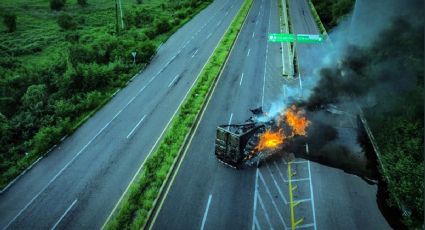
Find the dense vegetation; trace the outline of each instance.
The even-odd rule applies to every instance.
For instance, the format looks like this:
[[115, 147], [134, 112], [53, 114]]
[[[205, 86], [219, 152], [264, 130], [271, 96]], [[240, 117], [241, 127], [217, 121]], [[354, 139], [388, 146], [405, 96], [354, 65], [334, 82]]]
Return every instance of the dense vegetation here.
[[[379, 92], [376, 106], [367, 110], [367, 116], [381, 153], [382, 163], [386, 170], [387, 181], [390, 198], [389, 204], [397, 207], [396, 198], [400, 201], [401, 208], [412, 214], [404, 217], [404, 222], [410, 229], [421, 229], [424, 219], [424, 186], [423, 182], [424, 170], [423, 148], [424, 132], [424, 107], [423, 103], [424, 87], [424, 71], [423, 67], [424, 59], [424, 50], [423, 17], [417, 25], [411, 25], [403, 20], [396, 20], [392, 26], [381, 35], [386, 39], [379, 40], [369, 54], [373, 63], [379, 63], [385, 60], [392, 60], [385, 69], [377, 67], [371, 70], [371, 75], [388, 81], [381, 83], [389, 90], [383, 90]], [[392, 85], [386, 86], [388, 82]]]
[[346, 15], [352, 11], [355, 1], [356, 0], [310, 0], [312, 1], [321, 21], [324, 25], [325, 29], [329, 31], [331, 29], [337, 25]]
[[138, 178], [134, 181], [125, 197], [121, 203], [117, 212], [111, 221], [107, 224], [107, 229], [141, 229], [146, 222], [149, 214], [154, 206], [160, 190], [169, 174], [172, 166], [176, 163], [176, 158], [180, 153], [185, 140], [188, 136], [190, 131], [193, 127], [200, 112], [206, 101], [207, 97], [221, 70], [235, 40], [248, 13], [253, 0], [245, 0], [240, 10], [206, 64], [199, 76], [197, 81], [182, 105], [178, 113], [167, 130], [159, 145], [147, 160]]
[[[73, 131], [91, 114], [106, 102], [117, 88], [123, 87], [129, 79], [149, 62], [158, 45], [163, 42], [178, 28], [211, 2], [211, 0], [161, 0], [123, 1], [124, 27], [117, 35], [115, 24], [115, 6], [114, 1], [91, 0], [87, 1], [43, 0], [38, 1], [24, 0], [3, 0], [0, 4], [0, 15], [4, 23], [0, 25], [0, 184], [1, 188], [55, 144], [65, 135]], [[137, 52], [135, 66], [131, 55], [133, 51]]]

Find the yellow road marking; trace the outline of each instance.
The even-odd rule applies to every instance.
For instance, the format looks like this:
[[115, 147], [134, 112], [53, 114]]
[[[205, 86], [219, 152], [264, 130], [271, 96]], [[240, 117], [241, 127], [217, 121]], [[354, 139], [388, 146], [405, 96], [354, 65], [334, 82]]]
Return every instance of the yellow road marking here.
[[296, 221], [295, 222], [295, 217], [294, 208], [300, 203], [299, 201], [295, 202], [294, 203], [293, 196], [293, 191], [297, 189], [297, 185], [293, 186], [292, 185], [292, 176], [296, 174], [291, 169], [292, 160], [291, 162], [288, 162], [287, 167], [288, 171], [289, 187], [289, 197], [291, 220], [291, 229], [294, 230], [295, 230], [296, 226], [300, 224], [301, 224], [304, 219], [305, 218], [301, 218]]

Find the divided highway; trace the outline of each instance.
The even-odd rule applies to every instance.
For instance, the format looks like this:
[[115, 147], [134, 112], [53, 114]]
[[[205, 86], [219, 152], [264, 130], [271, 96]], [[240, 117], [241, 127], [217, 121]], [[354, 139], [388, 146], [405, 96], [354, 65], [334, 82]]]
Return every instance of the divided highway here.
[[0, 229], [99, 229], [160, 137], [215, 47], [241, 6], [242, 0], [217, 0], [179, 30], [165, 43], [161, 46], [151, 63], [143, 72], [139, 73], [127, 87], [117, 93], [115, 97], [72, 135], [66, 139], [0, 196]]
[[[271, 160], [258, 169], [254, 167], [242, 170], [235, 170], [218, 162], [214, 155], [215, 132], [218, 125], [244, 122], [251, 114], [248, 110], [262, 105], [266, 112], [271, 107], [273, 102], [286, 100], [284, 89], [298, 91], [299, 79], [285, 80], [282, 76], [282, 68], [289, 55], [281, 53], [281, 43], [267, 43], [267, 34], [280, 32], [277, 0], [255, 0], [209, 102], [181, 162], [151, 223], [150, 229], [286, 229], [291, 228], [288, 163], [285, 159]], [[379, 210], [376, 201], [376, 185], [370, 185], [360, 178], [337, 169], [301, 159], [296, 159], [291, 165], [292, 185], [298, 187], [294, 191], [294, 202], [300, 203], [295, 209], [295, 220], [303, 218], [298, 228], [313, 229], [390, 229]], [[306, 0], [290, 0], [290, 19], [297, 33], [312, 34], [319, 33]], [[311, 72], [305, 72], [313, 69], [314, 62], [302, 62], [313, 59], [308, 55], [319, 55], [311, 45], [299, 45], [301, 77], [309, 77]]]

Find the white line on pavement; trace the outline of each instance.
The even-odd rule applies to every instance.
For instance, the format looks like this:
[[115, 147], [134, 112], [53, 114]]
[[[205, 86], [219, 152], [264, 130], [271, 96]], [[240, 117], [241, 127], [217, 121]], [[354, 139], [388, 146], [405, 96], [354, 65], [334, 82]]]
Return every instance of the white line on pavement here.
[[309, 198], [305, 199], [295, 200], [292, 202], [297, 203], [308, 202], [312, 200]]
[[[268, 44], [269, 44], [266, 40], [266, 52], [264, 68], [263, 82], [262, 95], [262, 106], [264, 109], [264, 97], [265, 87], [266, 73], [267, 67], [268, 51], [268, 46], [269, 48]], [[270, 29], [270, 23], [271, 7], [270, 9], [269, 20], [267, 30], [267, 34]]]
[[220, 25], [222, 21], [221, 20], [215, 25], [219, 26]]
[[274, 200], [268, 187], [264, 180], [264, 179], [261, 174], [261, 171], [260, 174], [260, 178], [261, 178], [265, 188], [266, 188], [266, 192], [268, 195], [279, 217], [279, 218], [283, 224], [285, 229], [287, 228], [286, 224], [279, 210], [277, 205]]
[[[286, 198], [280, 189], [280, 188], [277, 184], [274, 177], [272, 177], [274, 183], [278, 190], [279, 195], [282, 197], [285, 204], [288, 204], [288, 202]], [[264, 185], [266, 189], [266, 190], [270, 191], [261, 172], [259, 172], [259, 177]], [[270, 171], [271, 177], [272, 175]]]
[[247, 53], [247, 56], [249, 56], [250, 52], [250, 48]]
[[208, 200], [206, 208], [204, 214], [201, 227], [200, 229], [202, 230], [204, 229], [207, 218], [208, 212], [210, 205], [212, 197], [212, 194], [210, 194]]
[[35, 198], [36, 199], [40, 196], [42, 192], [44, 192], [50, 184], [56, 180], [63, 172], [66, 168], [68, 168], [71, 163], [89, 146], [103, 131], [123, 110], [122, 108], [121, 110], [100, 130], [78, 153], [57, 173], [34, 197], [18, 212], [18, 214], [2, 229], [6, 229], [34, 202]]
[[[258, 221], [256, 217], [254, 217], [254, 219], [255, 227], [260, 230], [261, 230], [261, 226], [260, 228]], [[253, 230], [255, 229], [253, 224]]]
[[252, 38], [254, 38], [255, 32], [252, 33]]
[[231, 113], [228, 124], [230, 125], [233, 117], [233, 113]]
[[258, 198], [260, 202], [260, 205], [262, 208], [266, 218], [266, 220], [270, 228], [268, 228], [273, 230], [273, 226], [271, 224], [270, 219], [268, 215], [267, 210], [266, 210], [263, 202], [259, 193], [258, 194]]
[[254, 191], [254, 198], [253, 213], [252, 230], [256, 229], [255, 228], [256, 217], [255, 217], [257, 205], [258, 186], [258, 178], [259, 170], [257, 167], [256, 172], [255, 184]]
[[198, 49], [196, 49], [196, 51], [194, 53], [191, 57], [191, 58], [195, 57], [196, 53], [197, 55]]
[[[308, 161], [303, 160], [305, 161], [301, 160], [299, 161], [292, 161], [291, 164], [301, 164], [308, 163]], [[285, 159], [281, 158], [284, 164], [288, 164], [288, 163]]]
[[211, 36], [212, 34], [213, 33], [209, 33], [207, 37], [208, 40]]
[[315, 226], [315, 224], [311, 223], [310, 224], [306, 224], [297, 226], [296, 229], [307, 228]]
[[243, 80], [244, 74], [245, 73], [242, 73], [240, 81], [240, 87], [241, 85]]
[[308, 166], [310, 186], [311, 199], [313, 216], [314, 228], [314, 230], [316, 230], [317, 229], [316, 224], [315, 210], [314, 203], [314, 198], [312, 184], [311, 176], [310, 161], [308, 161]]
[[58, 225], [67, 214], [72, 208], [75, 204], [76, 204], [77, 200], [76, 198], [73, 202], [62, 215], [59, 219], [54, 225], [51, 229], [52, 230], [56, 229], [56, 228]]
[[[280, 169], [276, 163], [277, 162], [273, 162], [278, 171], [278, 173], [282, 179], [285, 183], [288, 183], [289, 181], [285, 179], [285, 176], [284, 178], [283, 174]], [[310, 179], [308, 178], [303, 178], [299, 179], [291, 179], [292, 182], [307, 181]]]
[[170, 87], [174, 82], [180, 75], [181, 74], [177, 74], [169, 84], [168, 87]]
[[145, 118], [146, 116], [145, 114], [142, 118], [135, 126], [127, 136], [127, 139], [131, 136], [136, 129]]

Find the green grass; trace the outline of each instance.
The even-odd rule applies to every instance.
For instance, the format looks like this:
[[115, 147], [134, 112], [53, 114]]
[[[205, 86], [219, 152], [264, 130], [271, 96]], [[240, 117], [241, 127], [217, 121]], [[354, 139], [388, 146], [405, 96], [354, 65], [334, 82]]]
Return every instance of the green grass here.
[[136, 180], [130, 187], [129, 191], [119, 205], [118, 209], [107, 225], [107, 229], [139, 229], [143, 227], [147, 220], [157, 200], [159, 194], [178, 156], [181, 152], [184, 143], [193, 127], [200, 112], [205, 103], [213, 85], [217, 78], [221, 70], [249, 10], [253, 0], [245, 0], [242, 7], [217, 47], [200, 74], [196, 83], [180, 108], [178, 113], [171, 123], [158, 146], [147, 160]]
[[315, 20], [316, 23], [319, 27], [320, 33], [325, 36], [328, 36], [327, 32], [321, 20], [319, 15], [316, 10], [312, 1], [310, 0], [308, 0], [308, 3], [311, 9], [311, 11]]
[[[192, 0], [179, 0], [178, 4], [165, 0], [144, 0], [142, 4], [136, 4], [136, 1], [123, 1], [124, 18], [140, 9], [148, 9], [154, 20], [139, 27], [127, 24], [118, 37], [115, 33], [115, 10], [114, 1], [88, 0], [88, 4], [85, 8], [77, 5], [76, 1], [68, 1], [63, 11], [58, 12], [50, 10], [48, 0], [2, 0], [0, 4], [0, 17], [9, 12], [17, 14], [17, 30], [9, 34], [4, 24], [0, 22], [0, 103], [3, 103], [2, 99], [11, 99], [14, 103], [0, 105], [0, 189], [4, 187], [63, 137], [72, 133], [112, 98], [112, 94], [118, 89], [124, 87], [129, 79], [147, 65], [149, 61], [139, 61], [135, 66], [131, 65], [132, 59], [130, 52], [136, 50], [143, 50], [147, 43], [153, 44], [155, 49], [164, 42], [180, 27], [212, 2], [207, 0], [191, 6]], [[77, 69], [70, 62], [69, 48], [74, 45], [87, 48], [85, 51], [92, 49], [98, 53], [108, 44], [118, 44], [110, 46], [111, 52], [118, 55], [112, 55], [101, 63], [94, 59], [89, 63], [76, 63], [84, 67], [96, 63], [99, 70], [105, 70], [99, 77], [107, 80], [98, 85], [90, 85], [85, 89], [65, 84]], [[47, 85], [42, 108], [35, 110], [25, 107], [22, 99], [30, 85]], [[65, 31], [58, 26], [57, 17], [64, 13], [71, 15], [78, 25], [75, 31]], [[145, 34], [156, 27], [156, 22], [161, 19], [168, 21], [171, 27], [165, 32], [149, 38]], [[79, 40], [75, 45], [68, 37], [74, 34], [79, 34]], [[59, 102], [64, 103], [66, 112], [57, 110], [55, 106]], [[53, 67], [62, 62], [66, 70], [53, 69]], [[14, 66], [3, 66], [5, 62], [18, 63]], [[32, 127], [27, 129], [23, 124], [30, 122]], [[22, 120], [23, 115], [30, 115], [29, 120]], [[181, 16], [177, 20], [175, 15]]]

